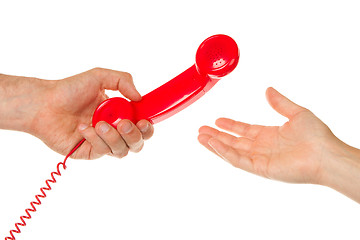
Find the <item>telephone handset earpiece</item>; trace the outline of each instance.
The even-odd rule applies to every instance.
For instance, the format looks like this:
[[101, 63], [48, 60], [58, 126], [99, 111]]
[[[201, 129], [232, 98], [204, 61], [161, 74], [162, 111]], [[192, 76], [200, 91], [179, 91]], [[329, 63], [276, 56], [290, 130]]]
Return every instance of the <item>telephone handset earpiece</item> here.
[[209, 89], [213, 87], [219, 79], [234, 70], [238, 63], [240, 54], [236, 42], [230, 37], [225, 35], [219, 34], [210, 37], [203, 41], [199, 47], [196, 54], [196, 63], [178, 76], [149, 93], [143, 96], [141, 101], [136, 102], [132, 101], [130, 102], [123, 98], [117, 97], [108, 99], [101, 103], [95, 111], [93, 116], [92, 123], [94, 127], [98, 121], [106, 121], [115, 128], [121, 119], [129, 119], [135, 123], [143, 118], [154, 124], [159, 122], [171, 116], [185, 108], [194, 102], [206, 93]]

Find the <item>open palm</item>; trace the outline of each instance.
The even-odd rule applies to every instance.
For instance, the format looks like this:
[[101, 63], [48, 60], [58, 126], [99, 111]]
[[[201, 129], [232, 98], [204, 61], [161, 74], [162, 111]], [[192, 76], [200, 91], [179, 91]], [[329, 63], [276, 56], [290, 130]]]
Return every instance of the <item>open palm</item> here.
[[235, 166], [258, 175], [269, 178], [288, 182], [317, 183], [321, 175], [321, 165], [322, 161], [326, 156], [323, 155], [324, 149], [331, 145], [331, 141], [339, 141], [332, 133], [328, 127], [310, 111], [295, 104], [272, 88], [269, 88], [266, 94], [270, 105], [278, 112], [290, 120], [282, 126], [268, 126], [252, 125], [224, 118], [221, 118], [216, 121], [216, 125], [221, 128], [241, 136], [237, 137], [210, 127], [204, 126], [199, 129], [199, 138], [200, 143]]

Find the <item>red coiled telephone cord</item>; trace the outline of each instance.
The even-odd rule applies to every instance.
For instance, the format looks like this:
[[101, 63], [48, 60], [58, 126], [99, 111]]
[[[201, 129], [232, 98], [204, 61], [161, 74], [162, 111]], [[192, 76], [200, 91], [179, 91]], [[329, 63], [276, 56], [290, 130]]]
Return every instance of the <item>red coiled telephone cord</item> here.
[[61, 176], [60, 170], [60, 166], [62, 166], [65, 171], [66, 167], [66, 162], [69, 157], [80, 147], [85, 140], [86, 139], [82, 139], [69, 153], [65, 158], [63, 162], [59, 162], [57, 165], [57, 170], [51, 173], [51, 179], [46, 180], [45, 183], [47, 187], [44, 187], [40, 188], [41, 194], [35, 195], [36, 201], [32, 201], [30, 204], [32, 208], [28, 208], [25, 210], [26, 214], [26, 215], [20, 217], [21, 222], [16, 223], [15, 225], [15, 229], [11, 230], [10, 231], [10, 236], [12, 237], [5, 237], [5, 240], [15, 240], [14, 232], [15, 233], [21, 233], [19, 226], [26, 226], [25, 218], [26, 219], [31, 219], [31, 213], [29, 212], [36, 212], [36, 208], [35, 205], [41, 205], [40, 197], [41, 198], [46, 198], [46, 194], [45, 191], [49, 191], [52, 189], [50, 185], [50, 183], [55, 183], [56, 181], [55, 176], [53, 175], [57, 175]]

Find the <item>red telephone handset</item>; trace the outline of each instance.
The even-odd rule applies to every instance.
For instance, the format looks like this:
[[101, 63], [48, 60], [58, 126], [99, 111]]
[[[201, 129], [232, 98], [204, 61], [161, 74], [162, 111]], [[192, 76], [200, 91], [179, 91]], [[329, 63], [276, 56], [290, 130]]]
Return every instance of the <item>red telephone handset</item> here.
[[132, 101], [130, 102], [123, 98], [117, 97], [108, 99], [100, 104], [94, 113], [92, 121], [94, 127], [98, 121], [106, 121], [115, 128], [121, 119], [129, 119], [135, 123], [143, 118], [154, 124], [159, 122], [171, 116], [185, 108], [194, 102], [206, 93], [211, 88], [215, 85], [219, 79], [234, 70], [238, 63], [239, 59], [239, 50], [235, 41], [227, 35], [214, 35], [203, 41], [199, 47], [196, 54], [196, 63], [188, 69], [173, 79], [149, 93], [143, 96], [141, 101], [136, 102]]
[[[153, 123], [159, 122], [169, 117], [185, 108], [205, 94], [222, 77], [234, 70], [238, 63], [239, 59], [239, 50], [235, 41], [231, 38], [225, 35], [214, 35], [203, 42], [198, 49], [196, 55], [196, 63], [191, 67], [170, 81], [158, 88], [142, 97], [142, 100], [138, 102], [130, 102], [123, 98], [116, 97], [108, 99], [99, 105], [94, 113], [92, 121], [94, 127], [98, 121], [106, 121], [115, 128], [121, 119], [129, 119], [135, 123], [142, 119], [146, 119]], [[82, 139], [69, 153], [65, 158], [63, 162], [59, 162], [56, 171], [51, 173], [51, 179], [45, 180], [46, 186], [40, 189], [41, 193], [35, 196], [36, 200], [30, 203], [31, 207], [25, 210], [26, 215], [20, 217], [21, 221], [15, 224], [15, 229], [10, 230], [10, 236], [5, 238], [5, 240], [15, 240], [14, 233], [20, 233], [20, 226], [26, 226], [25, 220], [31, 218], [31, 212], [36, 212], [36, 206], [41, 204], [40, 198], [46, 198], [46, 191], [52, 190], [50, 184], [56, 182], [55, 175], [61, 176], [60, 167], [66, 170], [66, 161], [81, 145], [86, 139]]]

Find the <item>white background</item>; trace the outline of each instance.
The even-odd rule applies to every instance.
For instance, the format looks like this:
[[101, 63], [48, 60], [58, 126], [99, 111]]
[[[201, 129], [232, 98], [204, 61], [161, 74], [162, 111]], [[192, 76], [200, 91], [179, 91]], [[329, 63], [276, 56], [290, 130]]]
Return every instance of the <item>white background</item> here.
[[[180, 113], [155, 126], [155, 134], [140, 154], [132, 154], [121, 160], [104, 157], [95, 161], [68, 161], [68, 167], [26, 226], [15, 239], [158, 239], [359, 239], [360, 208], [358, 204], [329, 188], [312, 185], [297, 185], [267, 180], [234, 168], [202, 147], [197, 141], [197, 129], [204, 124], [213, 126], [216, 118], [224, 116], [251, 123], [267, 125], [282, 125], [286, 120], [269, 107], [263, 93], [271, 85], [297, 103], [310, 109], [326, 123], [340, 139], [353, 146], [360, 148], [359, 82], [360, 78], [360, 8], [357, 1], [183, 1], [29, 1], [0, 1], [0, 73], [35, 77], [47, 79], [62, 79], [98, 66], [130, 72], [140, 93], [145, 94], [174, 77], [193, 64], [197, 47], [206, 37], [219, 33], [228, 34], [236, 40], [240, 48], [241, 56], [238, 68], [220, 82], [200, 100]], [[54, 153], [39, 140], [24, 133], [0, 130], [0, 235], [4, 238], [32, 200], [63, 156]]]

